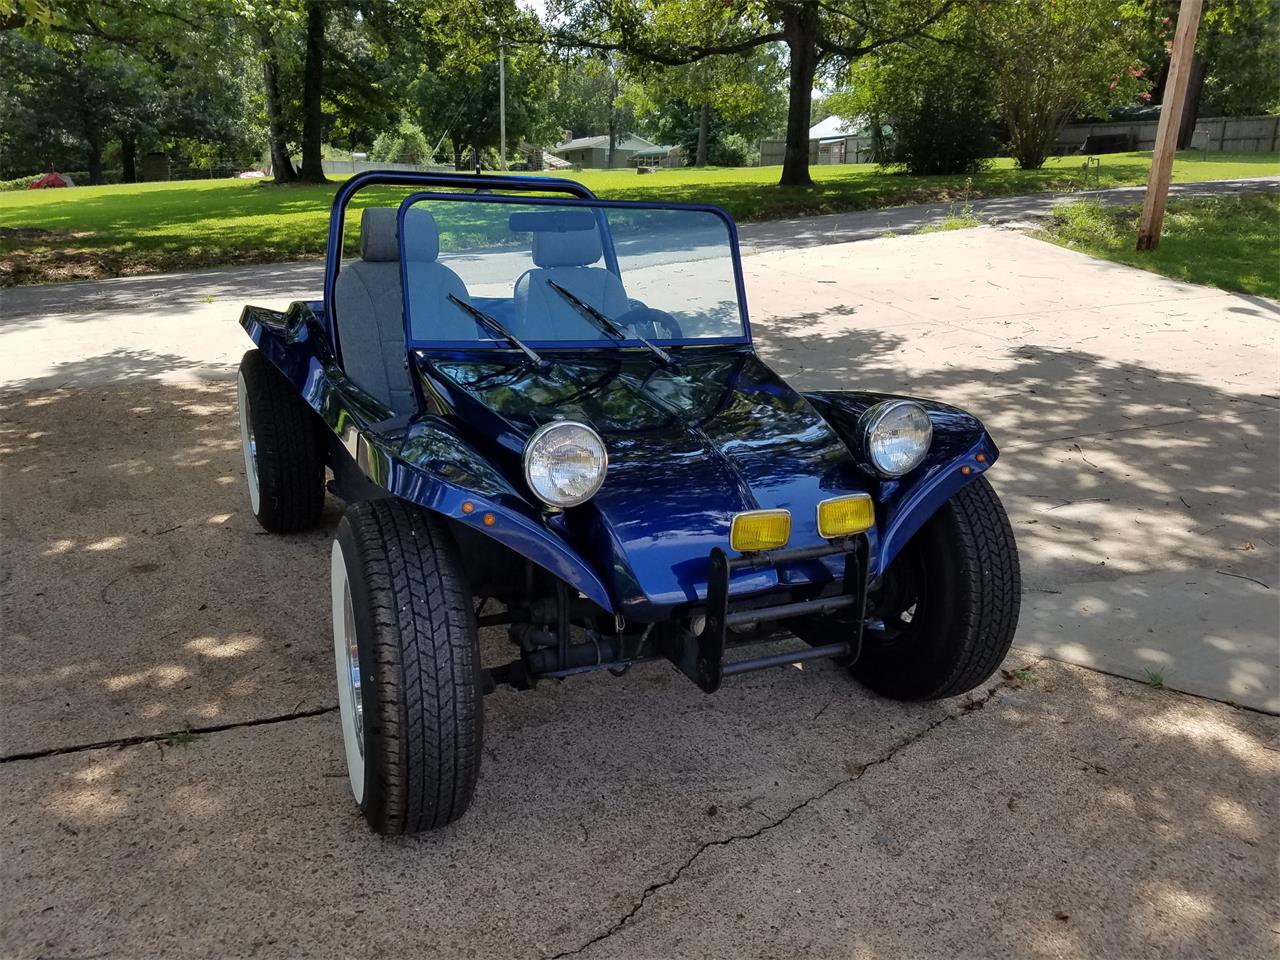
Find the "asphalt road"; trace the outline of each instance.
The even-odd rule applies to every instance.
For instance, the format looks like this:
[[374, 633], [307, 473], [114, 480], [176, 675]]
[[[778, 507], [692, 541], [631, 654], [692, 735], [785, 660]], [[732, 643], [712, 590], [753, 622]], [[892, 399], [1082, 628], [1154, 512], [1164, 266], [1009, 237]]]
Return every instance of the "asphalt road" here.
[[746, 676], [708, 698], [663, 664], [487, 698], [485, 769], [473, 812], [442, 834], [393, 843], [368, 836], [347, 795], [332, 688], [325, 561], [336, 503], [320, 532], [286, 539], [262, 535], [246, 508], [229, 376], [247, 342], [232, 320], [245, 300], [271, 305], [315, 293], [312, 264], [79, 284], [0, 293], [0, 586], [6, 667], [1, 676], [0, 955], [17, 957], [272, 956], [799, 956], [1274, 957], [1280, 835], [1276, 605], [1280, 304], [1167, 280], [1065, 251], [1006, 230], [982, 229], [752, 254], [745, 262], [754, 327], [766, 358], [799, 387], [855, 386], [927, 395], [970, 408], [986, 421], [1004, 453], [991, 474], [1019, 534], [1026, 590], [1017, 646], [1003, 672], [970, 699], [908, 706], [872, 698], [827, 663]]
[[[1071, 193], [1048, 193], [978, 200], [971, 203], [926, 204], [852, 212], [743, 225], [740, 229], [743, 245], [751, 251], [782, 250], [871, 239], [883, 236], [914, 233], [924, 227], [935, 226], [968, 207], [972, 214], [985, 223], [995, 225], [1026, 225], [1047, 217], [1056, 206], [1080, 200], [1094, 200], [1113, 205], [1137, 204], [1142, 202], [1146, 187], [1124, 187]], [[1280, 177], [1266, 176], [1232, 180], [1171, 184], [1170, 195], [1176, 197], [1197, 197], [1280, 191]]]

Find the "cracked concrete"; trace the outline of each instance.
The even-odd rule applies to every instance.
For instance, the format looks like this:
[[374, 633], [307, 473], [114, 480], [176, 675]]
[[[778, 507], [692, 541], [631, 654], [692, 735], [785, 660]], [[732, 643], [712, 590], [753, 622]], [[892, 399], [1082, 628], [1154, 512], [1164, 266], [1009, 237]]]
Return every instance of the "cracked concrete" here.
[[[997, 693], [968, 708], [961, 702], [907, 708], [868, 697], [830, 665], [754, 677], [710, 699], [654, 668], [621, 685], [606, 676], [489, 701], [490, 752], [475, 808], [461, 822], [434, 836], [388, 841], [368, 836], [347, 800], [335, 720], [330, 716], [228, 730], [162, 749], [149, 744], [0, 764], [0, 791], [6, 799], [0, 874], [9, 894], [0, 905], [0, 953], [6, 956], [339, 957], [360, 953], [385, 956], [814, 957], [1270, 957], [1279, 944], [1270, 919], [1276, 896], [1278, 720], [1016, 654]], [[834, 696], [836, 702], [813, 728], [803, 722]]]
[[[829, 796], [837, 790], [861, 779], [870, 769], [890, 761], [901, 751], [917, 743], [939, 727], [956, 717], [984, 707], [1003, 685], [998, 681], [990, 686], [984, 694], [976, 696], [970, 695], [961, 703], [961, 714], [948, 714], [932, 721], [928, 725], [896, 742], [880, 755], [865, 763], [853, 765], [853, 772], [792, 806], [780, 816], [746, 833], [739, 833], [706, 841], [665, 880], [648, 885], [629, 911], [607, 929], [578, 947], [553, 955], [552, 960], [578, 955], [612, 937], [637, 916], [651, 896], [678, 882], [683, 874], [707, 851], [720, 847], [727, 847], [739, 842], [751, 841], [784, 824], [793, 816]], [[1032, 670], [1040, 661], [1030, 663], [1021, 669]]]

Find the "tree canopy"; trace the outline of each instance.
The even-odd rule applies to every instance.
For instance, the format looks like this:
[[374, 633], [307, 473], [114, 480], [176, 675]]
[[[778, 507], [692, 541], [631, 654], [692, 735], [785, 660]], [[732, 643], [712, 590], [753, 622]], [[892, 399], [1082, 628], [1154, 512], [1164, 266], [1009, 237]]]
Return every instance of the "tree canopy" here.
[[[278, 182], [323, 179], [325, 150], [391, 152], [436, 161], [499, 163], [498, 56], [505, 56], [508, 153], [523, 141], [547, 146], [568, 129], [578, 136], [607, 134], [612, 145], [629, 132], [681, 146], [691, 164], [753, 162], [758, 141], [785, 131], [784, 185], [809, 184], [809, 128], [832, 110], [874, 112], [898, 123], [898, 148], [914, 138], [912, 167], [946, 167], [927, 159], [946, 143], [977, 158], [996, 132], [1025, 166], [1042, 162], [1064, 118], [1161, 97], [1174, 0], [719, 0], [549, 0], [539, 15], [512, 0], [66, 0], [0, 0], [0, 177], [58, 167], [85, 173], [95, 183], [110, 174], [135, 179], [146, 154], [163, 153], [181, 165], [228, 169], [269, 166]], [[1204, 111], [1246, 115], [1280, 108], [1280, 0], [1207, 0], [1193, 83]]]

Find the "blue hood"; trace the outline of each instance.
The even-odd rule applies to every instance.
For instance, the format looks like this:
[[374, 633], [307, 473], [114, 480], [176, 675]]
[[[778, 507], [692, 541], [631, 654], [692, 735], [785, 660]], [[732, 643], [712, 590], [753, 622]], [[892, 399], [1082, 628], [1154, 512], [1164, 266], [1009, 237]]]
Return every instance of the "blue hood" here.
[[[859, 470], [846, 445], [808, 401], [773, 373], [749, 349], [719, 347], [684, 349], [677, 369], [664, 369], [643, 351], [598, 350], [556, 355], [554, 366], [544, 371], [485, 353], [422, 356], [431, 404], [464, 425], [477, 448], [485, 448], [520, 490], [519, 456], [530, 432], [559, 415], [589, 423], [603, 436], [611, 460], [606, 481], [591, 502], [565, 513], [564, 528], [575, 549], [594, 565], [622, 610], [632, 617], [659, 616], [669, 607], [705, 598], [707, 556], [714, 546], [727, 547], [732, 516], [745, 509], [786, 508], [792, 513], [792, 547], [819, 545], [815, 513], [819, 500], [868, 489], [868, 478]], [[777, 571], [743, 571], [732, 584], [735, 595], [779, 586]], [[803, 569], [784, 572], [788, 583], [799, 585], [832, 578], [827, 566], [812, 562]]]

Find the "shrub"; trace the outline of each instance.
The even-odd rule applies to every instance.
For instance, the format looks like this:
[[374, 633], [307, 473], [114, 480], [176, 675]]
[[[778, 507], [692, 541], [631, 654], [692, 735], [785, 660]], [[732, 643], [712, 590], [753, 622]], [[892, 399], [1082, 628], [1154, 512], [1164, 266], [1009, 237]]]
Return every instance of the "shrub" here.
[[415, 164], [426, 164], [430, 162], [431, 149], [423, 132], [419, 127], [408, 121], [402, 121], [395, 130], [383, 132], [376, 138], [370, 151], [371, 160]]
[[924, 41], [910, 45], [904, 44], [864, 64], [854, 73], [852, 90], [831, 97], [842, 116], [858, 116], [869, 120], [875, 144], [875, 159], [883, 166], [903, 169], [914, 174], [947, 174], [977, 172], [995, 152], [994, 100], [986, 69], [959, 45]]
[[758, 144], [750, 142], [745, 135], [737, 133], [726, 133], [708, 143], [708, 164], [712, 166], [737, 167], [759, 165], [759, 153]]

